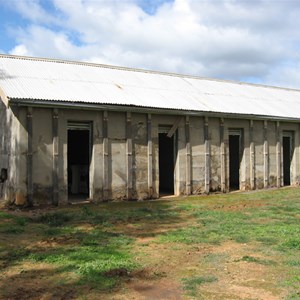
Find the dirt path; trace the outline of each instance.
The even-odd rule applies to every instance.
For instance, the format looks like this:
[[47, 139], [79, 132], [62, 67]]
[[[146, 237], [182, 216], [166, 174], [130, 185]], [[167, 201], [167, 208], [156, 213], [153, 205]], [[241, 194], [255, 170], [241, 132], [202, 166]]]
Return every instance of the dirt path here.
[[[243, 261], [242, 257], [253, 257], [265, 259], [257, 254], [255, 247], [245, 244], [241, 244], [230, 242], [218, 246], [202, 245], [198, 247], [180, 247], [169, 244], [169, 246], [158, 244], [149, 239], [140, 239], [138, 244], [147, 244], [139, 254], [137, 259], [143, 262], [149, 268], [138, 276], [134, 276], [126, 285], [122, 293], [117, 293], [108, 299], [142, 299], [146, 300], [167, 299], [171, 300], [188, 299], [242, 299], [277, 300], [284, 299], [286, 293], [281, 291], [281, 289], [275, 285], [277, 273], [272, 271], [269, 266], [264, 265], [253, 262]], [[196, 296], [190, 296], [184, 292], [182, 282], [182, 278], [198, 275], [208, 275], [206, 274], [214, 275], [217, 279], [215, 282], [205, 283], [198, 288], [198, 292]]]

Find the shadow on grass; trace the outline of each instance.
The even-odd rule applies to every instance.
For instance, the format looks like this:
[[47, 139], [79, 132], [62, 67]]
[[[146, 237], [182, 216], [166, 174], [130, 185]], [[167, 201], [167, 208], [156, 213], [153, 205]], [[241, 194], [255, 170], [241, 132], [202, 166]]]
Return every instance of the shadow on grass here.
[[77, 299], [84, 296], [94, 290], [98, 293], [104, 292], [112, 289], [116, 284], [117, 280], [113, 278], [108, 278], [100, 274], [94, 274], [87, 280], [83, 281], [77, 274], [73, 274], [70, 270], [66, 272], [65, 268], [51, 266], [47, 267], [36, 266], [36, 268], [32, 268], [17, 274], [10, 275], [1, 280], [0, 287], [0, 298], [3, 299]]
[[[27, 278], [33, 284], [35, 280], [41, 284], [36, 288], [38, 293], [40, 287], [47, 293], [53, 294], [52, 287], [62, 283], [62, 293], [69, 293], [69, 299], [79, 295], [81, 291], [95, 290], [106, 291], [120, 288], [123, 281], [127, 279], [130, 274], [140, 268], [135, 259], [133, 248], [134, 241], [139, 238], [158, 237], [160, 242], [171, 242], [189, 244], [198, 243], [206, 243], [217, 244], [227, 240], [234, 240], [242, 243], [256, 241], [274, 249], [281, 249], [292, 254], [299, 249], [299, 233], [298, 218], [294, 215], [299, 207], [296, 201], [289, 204], [276, 202], [276, 207], [267, 205], [259, 208], [252, 206], [246, 209], [240, 198], [234, 207], [235, 211], [230, 211], [227, 202], [228, 196], [224, 196], [225, 200], [218, 197], [217, 209], [213, 208], [217, 205], [197, 200], [171, 201], [150, 201], [130, 203], [108, 203], [97, 205], [89, 205], [55, 209], [51, 212], [45, 212], [33, 215], [29, 215], [25, 222], [3, 214], [5, 221], [2, 233], [8, 243], [2, 243], [0, 250], [0, 258], [2, 266], [6, 270], [15, 265], [29, 265], [24, 272], [4, 278], [1, 285], [7, 289], [14, 282], [20, 280], [21, 290], [27, 291]], [[11, 225], [21, 228], [21, 231], [8, 231]], [[44, 264], [44, 269], [34, 271], [30, 268]], [[43, 272], [48, 272], [48, 276], [43, 276]], [[279, 205], [285, 205], [283, 210]], [[34, 275], [41, 273], [41, 277]], [[22, 288], [22, 279], [24, 284]]]
[[103, 229], [106, 231], [121, 232], [134, 238], [143, 237], [153, 237], [162, 231], [164, 227], [168, 228], [184, 221], [180, 212], [182, 211], [171, 204], [156, 202], [155, 203], [148, 201], [149, 202], [123, 203], [109, 203], [98, 205], [87, 205], [80, 207], [70, 209], [59, 210], [53, 213], [45, 213], [31, 220], [34, 222], [39, 223], [49, 226], [47, 229], [50, 236], [52, 230], [54, 234], [57, 234], [59, 230], [53, 230], [53, 228], [62, 228], [71, 225], [75, 226], [86, 225]]
[[[170, 227], [179, 222], [183, 221], [181, 216], [172, 205], [157, 202], [154, 204], [146, 203], [122, 204], [113, 204], [91, 205], [66, 209], [58, 209], [51, 213], [47, 212], [29, 217], [26, 222], [16, 221], [8, 216], [9, 223], [21, 226], [22, 232], [5, 232], [6, 238], [14, 242], [14, 246], [1, 246], [0, 253], [1, 270], [6, 271], [15, 266], [25, 270], [17, 274], [6, 276], [1, 283], [2, 289], [6, 296], [16, 299], [23, 293], [22, 299], [38, 298], [42, 294], [50, 294], [52, 298], [56, 296], [67, 298], [64, 293], [71, 299], [81, 293], [81, 290], [96, 290], [102, 293], [113, 289], [116, 290], [120, 288], [123, 281], [128, 279], [135, 272], [142, 269], [136, 261], [132, 249], [135, 239], [139, 237], [152, 237], [160, 233], [163, 227]], [[53, 288], [58, 282], [62, 289], [55, 294]], [[31, 269], [41, 265], [43, 269]], [[72, 284], [64, 278], [71, 278]], [[9, 288], [14, 285], [14, 289]]]
[[[50, 299], [73, 299], [71, 296], [75, 295], [74, 300], [77, 296], [82, 294], [82, 290], [96, 290], [97, 292], [105, 292], [118, 289], [123, 281], [127, 279], [130, 273], [138, 268], [138, 264], [134, 260], [130, 251], [130, 246], [131, 240], [123, 236], [116, 234], [108, 234], [101, 232], [95, 232], [79, 237], [70, 243], [62, 238], [55, 239], [55, 244], [46, 248], [38, 248], [32, 249], [16, 248], [11, 250], [1, 257], [2, 262], [2, 271], [6, 271], [6, 276], [2, 279], [0, 284], [3, 297], [11, 299], [40, 299], [39, 296], [51, 295]], [[57, 292], [56, 286], [61, 287]], [[92, 240], [97, 236], [97, 241]]]

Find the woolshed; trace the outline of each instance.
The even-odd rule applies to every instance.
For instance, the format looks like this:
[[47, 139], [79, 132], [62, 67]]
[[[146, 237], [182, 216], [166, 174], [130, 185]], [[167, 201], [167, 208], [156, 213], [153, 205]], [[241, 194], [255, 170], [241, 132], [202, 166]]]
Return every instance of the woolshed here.
[[146, 199], [157, 198], [163, 195], [185, 195], [234, 190], [248, 190], [299, 184], [300, 173], [300, 90], [289, 89], [158, 72], [88, 63], [5, 55], [0, 55], [0, 141], [1, 195], [2, 199], [19, 204], [65, 204], [74, 199], [91, 199], [96, 202], [119, 199]]

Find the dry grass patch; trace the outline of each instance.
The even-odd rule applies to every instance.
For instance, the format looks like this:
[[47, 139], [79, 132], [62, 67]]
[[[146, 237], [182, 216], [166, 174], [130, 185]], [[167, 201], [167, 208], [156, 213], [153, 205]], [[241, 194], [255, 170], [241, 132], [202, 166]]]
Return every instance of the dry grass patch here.
[[22, 211], [0, 211], [0, 266], [1, 270], [0, 299], [181, 299], [300, 299], [300, 238], [299, 215], [300, 209], [299, 188], [282, 189], [258, 192], [213, 195], [205, 197], [188, 197], [156, 201], [92, 204], [81, 206], [73, 206], [48, 210], [39, 209]]

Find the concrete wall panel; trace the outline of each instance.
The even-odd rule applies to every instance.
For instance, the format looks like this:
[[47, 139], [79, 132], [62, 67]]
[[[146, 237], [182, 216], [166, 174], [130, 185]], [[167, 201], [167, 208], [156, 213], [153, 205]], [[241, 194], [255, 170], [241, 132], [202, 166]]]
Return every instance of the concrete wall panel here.
[[93, 119], [92, 140], [92, 154], [90, 166], [90, 198], [97, 202], [101, 201], [103, 196], [103, 138], [103, 129], [102, 125], [103, 112], [96, 112]]
[[205, 192], [205, 157], [204, 134], [204, 121], [202, 117], [191, 117], [190, 120], [190, 132], [191, 146], [192, 168], [192, 194], [201, 194]]
[[277, 185], [277, 163], [276, 159], [277, 153], [277, 145], [276, 126], [276, 122], [271, 122], [270, 120], [267, 125], [267, 134], [269, 150], [269, 187], [276, 187]]
[[132, 174], [133, 178], [133, 199], [146, 199], [149, 197], [148, 192], [148, 156], [147, 125], [147, 114], [132, 114], [132, 127], [133, 149], [133, 170]]
[[[102, 201], [104, 193], [104, 183], [107, 183], [108, 194], [107, 199], [128, 199], [128, 179], [132, 184], [131, 199], [149, 199], [148, 163], [149, 159], [147, 113], [131, 113], [126, 116], [126, 112], [117, 112], [107, 111], [107, 123], [108, 151], [105, 157], [103, 111], [98, 111], [58, 109], [58, 176], [59, 204], [64, 204], [68, 202], [67, 141], [68, 121], [91, 122], [90, 197], [95, 201]], [[296, 123], [270, 121], [266, 122], [256, 120], [224, 119], [209, 117], [208, 122], [209, 156], [210, 191], [228, 190], [229, 184], [229, 129], [241, 129], [242, 135], [242, 142], [240, 168], [240, 189], [247, 190], [251, 188], [262, 188], [267, 185], [271, 187], [278, 186], [278, 172], [282, 171], [282, 160], [279, 156], [283, 149], [278, 146], [284, 131], [292, 132], [294, 149], [292, 156], [291, 171], [291, 184], [300, 184], [300, 152], [299, 148], [300, 138], [300, 125]], [[158, 140], [159, 126], [175, 126], [174, 139], [174, 193], [178, 195], [187, 193], [187, 172], [190, 166], [191, 178], [191, 193], [196, 194], [205, 193], [205, 177], [206, 152], [204, 132], [205, 124], [203, 116], [194, 116], [189, 118], [189, 128], [186, 124], [187, 118], [174, 115], [152, 114], [151, 119], [152, 162], [153, 198], [159, 197], [159, 149]], [[27, 190], [27, 159], [28, 145], [27, 122], [27, 107], [8, 109], [0, 101], [0, 168], [7, 167], [9, 177], [5, 186], [0, 192], [8, 199], [26, 198]], [[43, 108], [33, 108], [33, 196], [35, 204], [51, 203], [53, 188], [54, 151], [53, 144], [53, 109]], [[254, 156], [250, 154], [250, 126], [253, 126], [253, 142]], [[187, 129], [189, 131], [191, 150], [187, 146]], [[222, 138], [222, 128], [224, 128], [223, 140], [224, 144], [224, 152], [221, 148]], [[107, 172], [104, 172], [104, 162], [107, 156]], [[254, 178], [254, 185], [251, 186], [251, 178]], [[190, 163], [188, 157], [190, 150], [191, 156]], [[252, 170], [252, 160], [254, 165]]]
[[25, 110], [15, 107], [6, 108], [1, 100], [0, 102], [0, 132], [1, 143], [0, 150], [0, 167], [7, 169], [8, 179], [0, 187], [0, 196], [11, 203], [24, 204], [26, 203], [27, 190], [26, 181], [26, 169], [27, 147], [27, 135], [25, 127], [26, 121], [26, 115]]
[[209, 118], [208, 122], [209, 132], [210, 143], [211, 165], [210, 163], [211, 169], [211, 174], [210, 191], [220, 191], [221, 189], [221, 162], [220, 157], [221, 159], [220, 146], [220, 120], [216, 118]]
[[108, 117], [108, 128], [109, 150], [109, 171], [110, 195], [109, 199], [126, 199], [126, 185], [127, 187], [126, 163], [126, 114], [124, 113], [109, 112]]
[[254, 121], [253, 126], [253, 138], [255, 149], [255, 187], [261, 190], [264, 186], [264, 146], [263, 148], [264, 136], [263, 128], [264, 126], [263, 121]]
[[[0, 171], [2, 168], [7, 170], [8, 172], [9, 166], [9, 159], [10, 147], [11, 137], [9, 128], [11, 128], [11, 119], [7, 108], [2, 101], [1, 99], [0, 102]], [[4, 198], [4, 194], [5, 195], [9, 185], [11, 181], [7, 180], [3, 182], [0, 182], [0, 199]]]
[[37, 108], [33, 110], [33, 129], [32, 133], [33, 159], [33, 198], [36, 203], [52, 203], [52, 191], [53, 187], [52, 182], [53, 153], [52, 121], [52, 110], [46, 109], [39, 109]]

